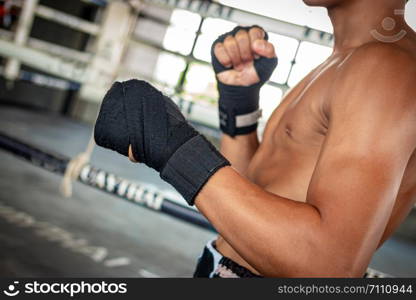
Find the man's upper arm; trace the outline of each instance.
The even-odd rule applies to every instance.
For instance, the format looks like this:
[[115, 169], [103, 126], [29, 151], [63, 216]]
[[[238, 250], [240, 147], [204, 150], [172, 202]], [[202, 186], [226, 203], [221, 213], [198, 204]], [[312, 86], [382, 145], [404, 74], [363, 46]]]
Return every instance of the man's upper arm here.
[[368, 263], [381, 238], [393, 207], [407, 163], [416, 145], [416, 68], [413, 61], [405, 54], [394, 48], [372, 46], [367, 49], [359, 50], [340, 68], [338, 77], [330, 94], [329, 105], [329, 130], [309, 187], [307, 201], [318, 209], [321, 214], [325, 243], [334, 252], [327, 254], [346, 258], [345, 262], [354, 264], [353, 270], [360, 272]]

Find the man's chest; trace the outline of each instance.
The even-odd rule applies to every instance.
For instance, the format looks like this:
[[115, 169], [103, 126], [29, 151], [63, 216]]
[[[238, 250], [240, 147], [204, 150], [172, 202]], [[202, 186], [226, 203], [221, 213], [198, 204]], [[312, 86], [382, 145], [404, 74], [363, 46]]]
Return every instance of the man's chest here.
[[263, 135], [262, 141], [258, 150], [251, 161], [248, 171], [250, 179], [272, 192], [302, 201], [306, 194], [307, 187], [319, 156], [320, 151], [325, 139], [328, 128], [329, 120], [328, 114], [326, 109], [328, 92], [331, 87], [333, 73], [326, 69], [326, 71], [312, 73], [308, 76], [288, 93], [274, 112], [269, 120]]
[[280, 145], [285, 146], [296, 146], [303, 145], [311, 147], [320, 147], [322, 144], [329, 126], [329, 117], [330, 95], [333, 81], [336, 75], [332, 68], [323, 68], [310, 74], [286, 95], [269, 120], [263, 135], [263, 144], [275, 147]]

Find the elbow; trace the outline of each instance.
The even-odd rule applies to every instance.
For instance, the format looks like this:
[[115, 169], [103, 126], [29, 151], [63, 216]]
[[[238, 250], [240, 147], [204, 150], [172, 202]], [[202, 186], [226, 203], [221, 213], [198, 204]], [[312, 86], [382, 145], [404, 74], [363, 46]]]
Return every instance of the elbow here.
[[337, 259], [335, 260], [328, 260], [324, 262], [317, 264], [313, 262], [304, 266], [304, 268], [300, 267], [299, 266], [298, 271], [294, 270], [288, 274], [288, 277], [296, 277], [319, 278], [361, 278], [364, 276], [365, 270], [363, 272], [362, 268], [358, 268], [354, 267], [354, 262], [348, 261], [341, 259]]
[[356, 256], [346, 255], [344, 251], [339, 251], [333, 248], [325, 247], [311, 247], [306, 251], [298, 252], [299, 256], [289, 262], [282, 262], [281, 258], [274, 258], [270, 261], [269, 267], [261, 272], [263, 276], [275, 278], [279, 277], [294, 278], [361, 278], [364, 276], [367, 266], [366, 264], [359, 261]]
[[320, 255], [324, 259], [319, 259], [313, 270], [309, 269], [310, 274], [311, 274], [315, 277], [344, 278], [361, 278], [364, 276], [367, 266], [356, 252], [351, 249], [337, 247], [332, 244], [328, 245], [318, 253], [317, 253], [312, 257], [316, 257], [315, 255]]
[[312, 239], [309, 244], [311, 245], [303, 260], [303, 263], [305, 267], [303, 276], [312, 277], [343, 278], [362, 278], [365, 274], [369, 261], [371, 258], [366, 251], [362, 251], [362, 247], [358, 247], [359, 243], [349, 243], [345, 238], [345, 236], [335, 235], [325, 230], [320, 231], [320, 234], [315, 234], [315, 239]]
[[365, 275], [364, 274], [365, 271], [357, 270], [359, 269], [353, 267], [353, 263], [351, 262], [336, 262], [332, 264], [324, 267], [322, 276], [326, 277], [335, 278], [361, 278]]
[[320, 261], [319, 264], [315, 265], [314, 269], [309, 269], [308, 272], [314, 277], [344, 278], [362, 278], [365, 273], [367, 265], [359, 261], [356, 256], [347, 255], [341, 251], [339, 251], [338, 254], [333, 255], [329, 255], [324, 252], [323, 254], [326, 259]]

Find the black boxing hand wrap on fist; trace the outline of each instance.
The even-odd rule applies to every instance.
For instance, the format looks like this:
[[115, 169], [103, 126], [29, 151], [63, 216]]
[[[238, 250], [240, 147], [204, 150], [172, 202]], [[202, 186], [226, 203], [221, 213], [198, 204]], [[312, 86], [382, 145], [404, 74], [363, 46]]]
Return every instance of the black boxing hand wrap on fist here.
[[131, 144], [134, 158], [159, 172], [162, 179], [173, 185], [191, 206], [197, 194], [210, 177], [219, 169], [230, 164], [215, 148], [215, 147], [193, 128], [187, 122], [174, 102], [152, 86], [144, 81], [134, 80], [124, 82], [116, 82], [106, 94], [102, 103], [95, 127], [94, 135], [96, 143], [101, 146], [118, 152], [123, 155], [128, 156], [128, 149]]
[[[219, 94], [219, 105], [220, 129], [225, 133], [231, 136], [247, 134], [256, 130], [261, 113], [259, 109], [259, 97], [260, 89], [270, 78], [277, 65], [278, 61], [276, 57], [273, 58], [261, 57], [254, 60], [254, 67], [260, 80], [258, 83], [248, 86], [237, 86], [224, 84], [217, 79], [217, 83]], [[262, 28], [256, 25], [248, 27], [238, 26], [231, 31], [220, 36], [213, 44], [211, 48], [211, 53], [212, 63], [215, 74], [232, 69], [223, 66], [216, 57], [214, 52], [215, 44], [224, 42], [226, 36], [235, 36], [239, 30], [244, 30], [248, 31], [254, 27]], [[268, 36], [265, 31], [265, 40], [268, 40]]]

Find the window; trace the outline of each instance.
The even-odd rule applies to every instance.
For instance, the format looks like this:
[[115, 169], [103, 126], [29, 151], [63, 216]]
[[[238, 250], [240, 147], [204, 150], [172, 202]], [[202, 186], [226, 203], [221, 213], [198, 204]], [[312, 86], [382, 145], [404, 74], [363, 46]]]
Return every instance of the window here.
[[295, 39], [273, 33], [269, 33], [269, 40], [274, 46], [279, 60], [278, 65], [272, 76], [270, 80], [279, 83], [284, 84], [287, 82], [289, 73], [291, 68], [293, 59], [294, 59], [299, 42]]
[[186, 55], [190, 54], [192, 47], [201, 18], [199, 15], [194, 13], [183, 10], [176, 9], [172, 13], [170, 21], [172, 25], [168, 27], [163, 41], [163, 47], [169, 50], [177, 52]]
[[187, 74], [185, 86], [185, 92], [193, 96], [193, 100], [202, 100], [210, 102], [213, 102], [217, 100], [218, 96], [216, 85], [216, 80], [214, 72], [211, 66], [207, 65], [203, 65], [199, 63], [192, 63]]
[[262, 120], [266, 121], [268, 120], [275, 109], [279, 104], [283, 95], [283, 93], [281, 89], [277, 87], [266, 84], [266, 85], [262, 87], [260, 94], [260, 106], [262, 110]]
[[[173, 11], [170, 21], [171, 25], [167, 29], [163, 42], [163, 47], [169, 50], [174, 51], [186, 56], [190, 54], [193, 44], [197, 38], [193, 55], [197, 59], [207, 62], [211, 62], [211, 45], [218, 36], [233, 29], [237, 24], [229, 21], [215, 18], [206, 18], [203, 22], [200, 36], [196, 37], [196, 32], [201, 21], [201, 17], [197, 14], [183, 10], [178, 9]], [[310, 71], [325, 60], [332, 52], [331, 48], [307, 42], [300, 42], [296, 39], [273, 33], [269, 33], [269, 41], [275, 45], [277, 55], [279, 59], [279, 64], [272, 76], [271, 81], [279, 84], [292, 86], [299, 82]], [[184, 96], [195, 101], [201, 101], [215, 102], [218, 97], [215, 75], [210, 65], [190, 61], [184, 84]], [[185, 59], [179, 56], [161, 52], [156, 66], [154, 76], [157, 81], [172, 87], [176, 86], [186, 65]], [[261, 106], [263, 110], [263, 120], [267, 120], [278, 105], [283, 95], [283, 89], [267, 83], [261, 90]], [[295, 59], [295, 64], [291, 66]]]
[[296, 63], [294, 66], [288, 82], [289, 86], [293, 86], [296, 84], [312, 70], [330, 56], [332, 52], [331, 48], [315, 44], [308, 42], [302, 42], [300, 46], [298, 54], [296, 58]]
[[170, 86], [175, 86], [179, 79], [181, 72], [185, 67], [185, 60], [181, 57], [162, 52], [159, 56], [156, 65], [154, 72], [154, 76], [155, 80]]
[[211, 56], [210, 52], [212, 44], [218, 36], [224, 33], [232, 30], [237, 24], [232, 22], [220, 19], [208, 18], [204, 20], [203, 25], [201, 29], [201, 34], [198, 39], [195, 49], [194, 54], [195, 58], [208, 62], [212, 61], [211, 60]]

